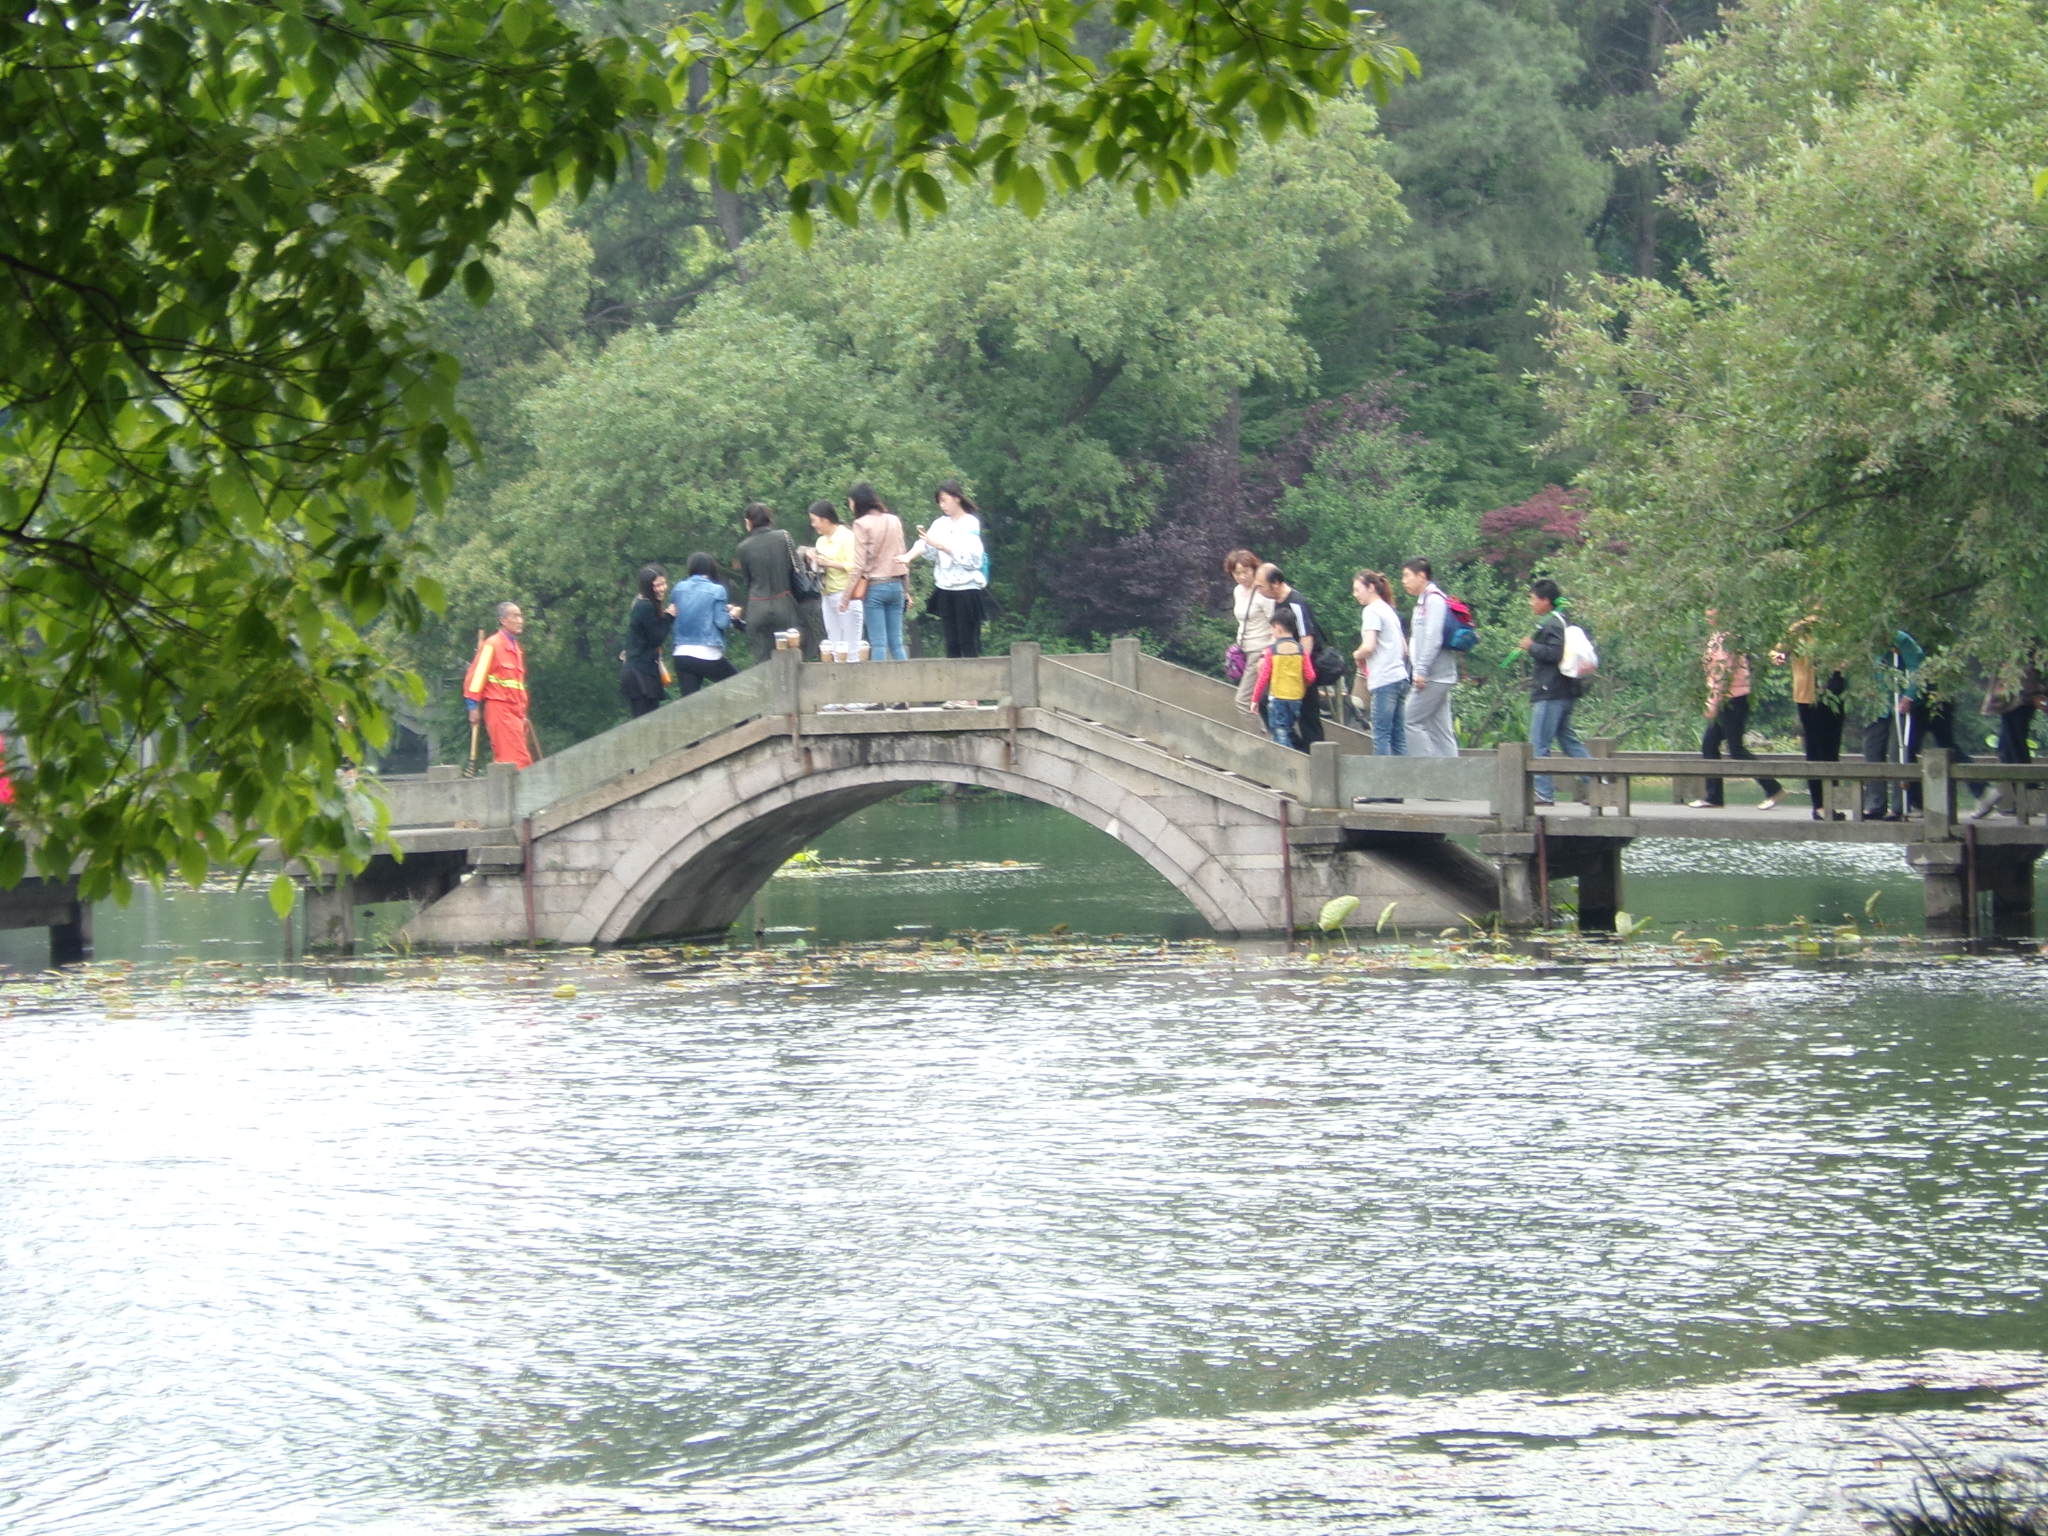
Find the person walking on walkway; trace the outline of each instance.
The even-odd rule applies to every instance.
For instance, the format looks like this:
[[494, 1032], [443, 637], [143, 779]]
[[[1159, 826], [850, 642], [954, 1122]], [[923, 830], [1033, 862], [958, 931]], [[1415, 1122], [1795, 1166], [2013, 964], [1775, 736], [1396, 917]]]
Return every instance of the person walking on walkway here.
[[[1811, 630], [1818, 622], [1818, 614], [1810, 614], [1792, 625], [1783, 644], [1770, 655], [1774, 664], [1790, 666], [1792, 696], [1801, 726], [1802, 753], [1811, 762], [1838, 762], [1845, 721], [1846, 674], [1841, 668], [1830, 668], [1823, 681], [1812, 654]], [[1824, 780], [1808, 779], [1812, 817], [1815, 821], [1831, 819], [1825, 806]], [[1832, 820], [1846, 819], [1846, 812], [1835, 811]]]
[[1223, 570], [1233, 580], [1232, 603], [1236, 633], [1235, 648], [1240, 654], [1240, 671], [1235, 680], [1235, 701], [1240, 708], [1249, 707], [1259, 659], [1271, 643], [1272, 602], [1259, 590], [1259, 573], [1262, 563], [1250, 549], [1236, 548], [1223, 556]]
[[846, 603], [862, 602], [872, 661], [909, 659], [904, 640], [904, 621], [910, 609], [907, 554], [902, 521], [885, 505], [870, 483], [860, 482], [849, 489], [848, 506], [853, 515], [855, 550], [852, 582], [844, 596]]
[[[1271, 562], [1259, 567], [1259, 591], [1271, 603], [1276, 624], [1281, 610], [1290, 610], [1295, 621], [1295, 634], [1303, 650], [1312, 655], [1323, 638], [1323, 633], [1310, 605], [1287, 581], [1280, 569]], [[1318, 695], [1312, 683], [1302, 699], [1293, 724], [1293, 744], [1305, 751], [1324, 738]], [[1279, 631], [1275, 629], [1273, 643], [1279, 644]]]
[[[1730, 758], [1744, 762], [1755, 759], [1745, 740], [1752, 683], [1749, 656], [1731, 651], [1726, 634], [1717, 627], [1711, 631], [1703, 656], [1707, 693], [1700, 753], [1705, 759], [1720, 761], [1724, 743]], [[1725, 781], [1718, 777], [1706, 778], [1704, 797], [1688, 802], [1692, 808], [1721, 808], [1725, 800]], [[1774, 809], [1783, 790], [1780, 782], [1766, 775], [1757, 780], [1765, 796], [1758, 809]], [[1711, 624], [1718, 618], [1716, 611], [1709, 608], [1706, 615]]]
[[490, 740], [493, 762], [523, 768], [534, 762], [525, 665], [520, 637], [523, 631], [523, 612], [517, 603], [507, 601], [497, 604], [498, 631], [481, 641], [465, 678], [464, 691], [468, 716], [474, 727], [480, 718]]
[[633, 719], [650, 712], [666, 700], [669, 675], [664, 656], [669, 643], [670, 621], [666, 609], [669, 582], [663, 567], [650, 563], [637, 573], [638, 594], [629, 612], [621, 658], [620, 688]]
[[716, 580], [716, 563], [708, 553], [693, 553], [686, 563], [686, 580], [671, 590], [672, 625], [671, 630], [672, 662], [680, 697], [688, 698], [707, 683], [714, 683], [736, 675], [736, 669], [726, 655], [726, 638], [741, 610], [730, 603], [727, 589]]
[[1406, 754], [1411, 756], [1457, 757], [1458, 749], [1452, 712], [1452, 692], [1458, 680], [1456, 653], [1444, 644], [1448, 606], [1447, 597], [1433, 581], [1430, 561], [1419, 557], [1404, 562], [1401, 574], [1403, 588], [1413, 600], [1409, 630], [1408, 655], [1412, 688], [1405, 705]]
[[[2009, 690], [1993, 685], [1987, 690], [1980, 713], [1997, 718], [1996, 742], [1997, 760], [2002, 764], [2026, 764], [2032, 761], [2029, 736], [2034, 716], [2044, 701], [2044, 685], [2037, 671], [2030, 666], [2021, 672], [2017, 686]], [[2015, 814], [2018, 804], [2014, 785], [2000, 784], [1990, 787], [1989, 793], [1981, 794], [1968, 819], [1979, 820], [1994, 814]]]
[[1353, 656], [1359, 673], [1364, 679], [1374, 755], [1400, 756], [1406, 753], [1405, 705], [1411, 689], [1407, 644], [1393, 606], [1391, 584], [1382, 572], [1362, 569], [1354, 575], [1353, 596], [1361, 604], [1360, 643]]
[[[1533, 668], [1530, 686], [1532, 756], [1550, 757], [1553, 743], [1569, 758], [1590, 758], [1592, 754], [1573, 729], [1572, 716], [1582, 687], [1577, 678], [1564, 675], [1562, 668], [1566, 646], [1566, 621], [1556, 608], [1562, 591], [1555, 581], [1540, 577], [1529, 587], [1529, 604], [1537, 620], [1536, 631], [1520, 640], [1517, 647], [1529, 655]], [[1550, 774], [1535, 775], [1532, 788], [1537, 805], [1555, 804], [1555, 787]]]
[[792, 588], [795, 549], [787, 533], [775, 527], [773, 508], [758, 502], [750, 504], [743, 513], [747, 533], [739, 543], [735, 557], [747, 593], [744, 608], [746, 631], [755, 662], [765, 661], [776, 648], [776, 635], [785, 630], [803, 631], [801, 616]]
[[947, 658], [979, 658], [986, 603], [987, 561], [978, 510], [956, 479], [940, 484], [934, 497], [943, 517], [918, 530], [918, 539], [908, 552], [908, 559], [927, 558], [933, 562], [935, 587], [928, 605], [940, 618]]
[[1250, 707], [1256, 713], [1263, 711], [1269, 737], [1274, 743], [1306, 752], [1308, 748], [1300, 739], [1300, 717], [1317, 684], [1310, 642], [1297, 631], [1296, 604], [1277, 605], [1273, 617], [1273, 643], [1261, 658]]

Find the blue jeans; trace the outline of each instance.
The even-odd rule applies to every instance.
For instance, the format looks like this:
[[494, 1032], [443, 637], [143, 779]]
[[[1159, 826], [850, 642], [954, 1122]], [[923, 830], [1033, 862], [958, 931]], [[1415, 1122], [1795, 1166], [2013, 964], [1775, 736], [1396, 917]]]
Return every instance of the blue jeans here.
[[863, 618], [872, 661], [908, 660], [904, 639], [905, 590], [902, 580], [870, 582], [865, 593]]
[[1265, 719], [1270, 738], [1275, 743], [1291, 749], [1294, 745], [1293, 737], [1301, 708], [1301, 700], [1269, 698], [1265, 702]]
[[[1534, 756], [1543, 757], [1552, 755], [1550, 749], [1553, 741], [1567, 757], [1588, 758], [1592, 755], [1573, 729], [1571, 718], [1577, 698], [1555, 698], [1532, 701], [1531, 749]], [[1534, 777], [1534, 797], [1541, 802], [1555, 799], [1554, 782], [1548, 774]]]
[[1369, 690], [1370, 718], [1374, 755], [1399, 756], [1406, 754], [1406, 723], [1405, 704], [1412, 687], [1408, 680], [1403, 679]]

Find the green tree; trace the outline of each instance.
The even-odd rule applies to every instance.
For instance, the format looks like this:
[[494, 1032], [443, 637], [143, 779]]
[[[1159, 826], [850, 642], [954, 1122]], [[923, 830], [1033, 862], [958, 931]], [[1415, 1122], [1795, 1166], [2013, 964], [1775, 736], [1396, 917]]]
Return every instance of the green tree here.
[[422, 522], [447, 499], [453, 451], [466, 440], [452, 361], [433, 346], [400, 280], [426, 299], [452, 284], [485, 299], [497, 231], [565, 190], [580, 195], [645, 155], [650, 178], [781, 188], [800, 239], [816, 212], [914, 217], [945, 205], [947, 184], [983, 183], [1030, 214], [1054, 191], [1103, 178], [1144, 202], [1182, 198], [1204, 172], [1232, 169], [1247, 141], [1311, 129], [1322, 104], [1410, 67], [1339, 0], [1117, 4], [1094, 55], [1076, 50], [1096, 0], [993, 4], [969, 13], [944, 0], [823, 8], [730, 0], [654, 41], [579, 33], [545, 0], [340, 0], [314, 8], [292, 0], [80, 0], [11, 11], [0, 23], [0, 263], [15, 302], [0, 307], [1, 708], [12, 717], [22, 796], [0, 838], [0, 885], [24, 871], [81, 868], [87, 894], [252, 856], [260, 833], [287, 855], [362, 856], [335, 770], [386, 739], [390, 704], [420, 691], [365, 631], [415, 629], [439, 597], [418, 566]]
[[1672, 81], [1698, 101], [1694, 132], [1679, 152], [1709, 264], [1678, 283], [1607, 281], [1553, 320], [1558, 367], [1547, 389], [1570, 444], [1590, 451], [1591, 540], [1577, 584], [1633, 635], [1655, 639], [1674, 658], [1695, 648], [1709, 603], [1752, 651], [1766, 648], [1802, 611], [1819, 610], [1830, 650], [1874, 647], [1899, 623], [1941, 646], [1949, 685], [1971, 660], [2003, 672], [2043, 657], [2048, 457], [2048, 308], [2048, 210], [2031, 196], [2031, 169], [2048, 157], [2048, 35], [2041, 5], [1990, 0], [1762, 0], [1730, 14], [1725, 34], [1682, 53]]

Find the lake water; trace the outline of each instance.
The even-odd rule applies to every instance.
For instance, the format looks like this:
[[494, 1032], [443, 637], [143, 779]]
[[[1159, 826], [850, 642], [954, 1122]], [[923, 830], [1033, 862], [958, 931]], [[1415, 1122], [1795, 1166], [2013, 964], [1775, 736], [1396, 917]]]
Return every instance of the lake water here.
[[[1748, 854], [1756, 868], [1634, 855], [1627, 900], [1664, 934], [1722, 932], [1744, 958], [1710, 965], [1679, 944], [1545, 958], [1409, 944], [1315, 957], [1207, 941], [1171, 891], [1089, 828], [1014, 802], [877, 807], [821, 844], [822, 867], [773, 883], [734, 948], [377, 958], [286, 968], [260, 896], [160, 896], [100, 922], [102, 962], [59, 978], [17, 973], [0, 997], [0, 1529], [12, 1536], [276, 1536], [288, 1532], [661, 1536], [700, 1532], [1683, 1532], [1859, 1530], [1863, 1500], [1901, 1497], [1927, 1449], [1968, 1459], [2048, 1444], [2048, 993], [2037, 954], [1942, 954], [1912, 942], [1913, 882], [1862, 850]], [[1855, 922], [1883, 941], [1852, 962], [1807, 957], [1756, 924]]]

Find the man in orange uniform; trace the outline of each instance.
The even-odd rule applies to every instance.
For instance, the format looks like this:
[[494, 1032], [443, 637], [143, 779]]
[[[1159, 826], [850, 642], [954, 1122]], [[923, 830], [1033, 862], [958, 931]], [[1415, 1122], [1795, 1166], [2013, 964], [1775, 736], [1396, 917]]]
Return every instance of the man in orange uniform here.
[[508, 601], [497, 605], [499, 631], [483, 640], [468, 672], [463, 690], [472, 724], [481, 712], [488, 732], [494, 762], [523, 768], [532, 764], [524, 659], [519, 637], [523, 629], [523, 613], [517, 604]]

